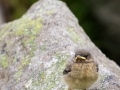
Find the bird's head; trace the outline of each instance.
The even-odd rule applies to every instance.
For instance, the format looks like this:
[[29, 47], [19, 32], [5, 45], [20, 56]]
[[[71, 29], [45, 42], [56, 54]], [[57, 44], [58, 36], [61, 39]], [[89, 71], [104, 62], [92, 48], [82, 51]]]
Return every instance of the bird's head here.
[[75, 55], [74, 60], [73, 60], [75, 63], [86, 62], [91, 60], [92, 58], [91, 54], [88, 52], [84, 50], [80, 50], [76, 52]]

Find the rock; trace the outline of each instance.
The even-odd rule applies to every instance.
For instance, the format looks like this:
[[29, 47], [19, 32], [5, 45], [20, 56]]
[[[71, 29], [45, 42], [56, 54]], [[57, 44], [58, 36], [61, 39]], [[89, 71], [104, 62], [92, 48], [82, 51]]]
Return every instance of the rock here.
[[86, 34], [83, 30], [78, 24], [78, 20], [75, 17], [63, 2], [58, 0], [40, 0], [31, 7], [26, 14], [25, 14], [19, 19], [5, 24], [0, 26], [0, 89], [3, 90], [64, 90], [68, 87], [67, 86], [62, 80], [62, 73], [65, 67], [67, 61], [73, 57], [76, 49], [85, 49], [89, 51], [93, 56], [95, 60], [99, 65], [99, 75], [100, 73], [99, 79], [90, 89], [94, 90], [98, 89], [103, 90], [103, 89], [110, 90], [119, 90], [120, 86], [120, 69], [114, 61], [110, 60], [94, 45]]

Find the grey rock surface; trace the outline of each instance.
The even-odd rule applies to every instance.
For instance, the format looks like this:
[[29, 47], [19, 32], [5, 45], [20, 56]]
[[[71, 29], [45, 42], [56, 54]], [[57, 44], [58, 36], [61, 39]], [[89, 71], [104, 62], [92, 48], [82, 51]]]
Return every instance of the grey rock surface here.
[[19, 19], [12, 22], [10, 22], [0, 26], [0, 90], [67, 90], [67, 86], [62, 80], [62, 73], [65, 67], [67, 61], [68, 61], [74, 56], [76, 48], [77, 49], [85, 49], [89, 51], [92, 55], [95, 61], [98, 63], [99, 67], [99, 78], [97, 82], [92, 86], [91, 86], [89, 90], [119, 90], [120, 88], [120, 67], [114, 62], [106, 57], [92, 42], [80, 26], [79, 27], [78, 21], [74, 15], [71, 12], [66, 5], [66, 4], [61, 1], [57, 0], [40, 0], [31, 7], [26, 14], [25, 14]]

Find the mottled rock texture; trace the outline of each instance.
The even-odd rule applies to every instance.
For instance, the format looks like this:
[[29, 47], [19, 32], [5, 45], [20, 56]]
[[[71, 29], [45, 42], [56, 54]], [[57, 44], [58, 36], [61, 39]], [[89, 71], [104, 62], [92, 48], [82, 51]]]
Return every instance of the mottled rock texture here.
[[99, 67], [99, 73], [100, 75], [98, 80], [94, 85], [90, 87], [90, 90], [120, 90], [120, 70], [119, 66], [115, 65], [117, 64], [111, 60], [110, 60], [94, 45], [86, 34], [80, 26], [79, 27], [78, 21], [68, 8], [64, 2], [57, 0], [40, 0], [31, 7], [26, 14], [25, 14], [19, 19], [12, 22], [10, 22], [0, 26], [0, 90], [65, 90], [67, 89], [67, 85], [62, 81], [62, 73], [65, 67], [67, 61], [73, 57], [76, 49], [85, 49], [89, 51], [93, 56], [94, 60], [98, 63]]

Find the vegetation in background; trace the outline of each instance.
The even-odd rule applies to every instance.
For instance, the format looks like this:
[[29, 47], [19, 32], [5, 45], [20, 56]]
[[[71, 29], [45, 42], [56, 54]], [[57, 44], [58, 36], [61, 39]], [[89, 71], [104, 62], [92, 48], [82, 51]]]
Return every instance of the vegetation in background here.
[[3, 9], [3, 14], [4, 12], [6, 22], [11, 21], [20, 17], [23, 15], [34, 2], [39, 1], [37, 0], [0, 0], [0, 5], [1, 5]]

